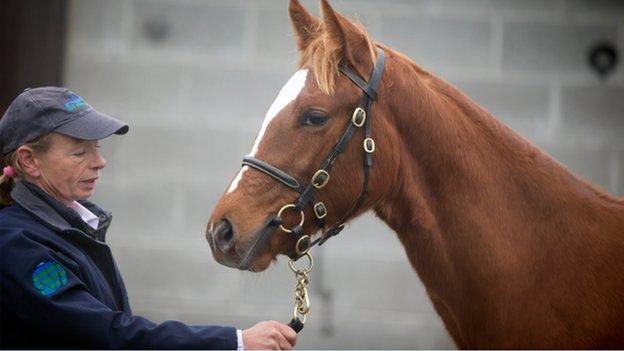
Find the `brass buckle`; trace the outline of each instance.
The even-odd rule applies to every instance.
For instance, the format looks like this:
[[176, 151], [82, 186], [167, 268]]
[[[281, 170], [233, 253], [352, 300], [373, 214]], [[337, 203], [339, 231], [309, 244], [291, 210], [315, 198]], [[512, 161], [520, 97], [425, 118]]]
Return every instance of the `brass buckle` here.
[[323, 202], [317, 202], [313, 207], [313, 208], [315, 215], [318, 219], [322, 219], [326, 217], [327, 213], [327, 211], [326, 207]]
[[[319, 169], [313, 176], [311, 180], [312, 184], [315, 188], [320, 189], [324, 187], [328, 182], [330, 178], [330, 176], [327, 171], [323, 170], [324, 169]], [[325, 179], [320, 182], [318, 180], [319, 176], [320, 177], [325, 175]]]
[[[282, 218], [282, 214], [284, 210], [297, 207], [293, 204], [289, 204], [284, 206], [278, 211], [277, 217]], [[300, 210], [301, 219], [299, 225], [300, 226], [304, 225], [305, 217], [304, 211]], [[287, 233], [291, 233], [294, 232], [290, 229], [286, 229], [281, 223], [278, 227]]]
[[366, 138], [363, 143], [364, 149], [367, 153], [373, 153], [375, 150], [375, 143], [373, 139], [371, 138]]
[[361, 127], [364, 125], [366, 118], [366, 111], [360, 107], [357, 107], [354, 111], [352, 117], [352, 123], [357, 127]]

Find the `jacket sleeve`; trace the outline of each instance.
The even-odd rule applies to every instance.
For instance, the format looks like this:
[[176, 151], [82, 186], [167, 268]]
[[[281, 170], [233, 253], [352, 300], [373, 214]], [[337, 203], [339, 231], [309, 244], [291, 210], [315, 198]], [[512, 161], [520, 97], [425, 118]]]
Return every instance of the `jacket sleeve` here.
[[30, 239], [22, 233], [7, 233], [4, 228], [0, 233], [2, 237], [0, 248], [0, 280], [2, 295], [1, 300], [5, 308], [40, 334], [48, 336], [53, 343], [69, 347], [88, 348], [207, 349], [237, 349], [237, 334], [235, 328], [218, 326], [190, 326], [174, 321], [169, 321], [159, 324], [154, 323], [142, 317], [128, 315], [123, 312], [113, 310], [94, 297], [79, 276], [80, 270], [76, 262], [36, 241]]

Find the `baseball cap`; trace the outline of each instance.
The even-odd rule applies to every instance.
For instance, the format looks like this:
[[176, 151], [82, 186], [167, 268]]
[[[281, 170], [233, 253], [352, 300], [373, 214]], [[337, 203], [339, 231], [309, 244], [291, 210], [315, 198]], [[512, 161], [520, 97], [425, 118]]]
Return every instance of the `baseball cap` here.
[[27, 89], [19, 95], [11, 104], [0, 121], [0, 151], [4, 156], [20, 146], [53, 131], [79, 139], [86, 140], [99, 140], [114, 134], [122, 135], [128, 132], [129, 126], [125, 123], [97, 111], [88, 104], [78, 95], [66, 88], [58, 87], [42, 87], [38, 88]]

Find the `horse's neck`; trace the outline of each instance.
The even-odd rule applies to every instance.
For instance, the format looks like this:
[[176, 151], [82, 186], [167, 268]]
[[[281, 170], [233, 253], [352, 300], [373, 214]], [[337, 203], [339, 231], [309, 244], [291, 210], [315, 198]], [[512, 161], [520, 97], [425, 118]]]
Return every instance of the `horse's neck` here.
[[395, 83], [396, 89], [407, 89], [413, 96], [402, 95], [402, 101], [414, 101], [413, 105], [396, 107], [396, 122], [403, 141], [398, 150], [403, 156], [395, 190], [376, 209], [377, 214], [397, 232], [413, 265], [432, 294], [445, 295], [446, 299], [468, 294], [487, 300], [489, 294], [500, 292], [509, 279], [531, 279], [523, 267], [530, 269], [553, 248], [566, 242], [577, 245], [569, 248], [571, 254], [598, 235], [608, 236], [611, 232], [624, 229], [624, 203], [592, 187], [571, 173], [564, 167], [503, 125], [462, 94], [437, 78], [429, 76], [415, 88]]

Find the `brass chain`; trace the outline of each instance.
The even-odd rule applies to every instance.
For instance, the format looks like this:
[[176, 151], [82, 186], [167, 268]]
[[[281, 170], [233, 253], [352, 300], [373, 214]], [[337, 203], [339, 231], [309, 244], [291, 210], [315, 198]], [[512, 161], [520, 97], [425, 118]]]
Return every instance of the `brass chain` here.
[[[301, 325], [305, 325], [307, 315], [310, 310], [310, 302], [308, 290], [307, 288], [309, 283], [308, 274], [311, 270], [313, 266], [313, 258], [309, 252], [311, 241], [310, 235], [303, 235], [298, 240], [296, 244], [295, 249], [300, 258], [307, 258], [308, 262], [307, 266], [303, 268], [299, 268], [295, 267], [295, 260], [290, 258], [289, 265], [290, 269], [295, 273], [295, 277], [297, 281], [294, 292], [294, 300], [293, 321], [299, 321]], [[284, 211], [288, 209], [297, 209], [293, 203], [282, 207], [278, 212], [277, 216], [281, 218]], [[300, 218], [299, 228], [305, 223], [305, 216], [303, 211], [299, 210], [300, 214]], [[293, 233], [293, 229], [288, 229], [280, 225], [280, 228], [287, 233]]]
[[308, 258], [308, 266], [303, 269], [299, 269], [294, 266], [294, 262], [291, 258], [288, 265], [295, 274], [297, 282], [294, 292], [294, 303], [293, 318], [300, 320], [302, 324], [305, 324], [307, 316], [310, 310], [310, 303], [308, 290], [307, 288], [309, 283], [308, 274], [311, 270], [313, 265], [313, 260], [311, 255], [308, 251], [303, 257]]

